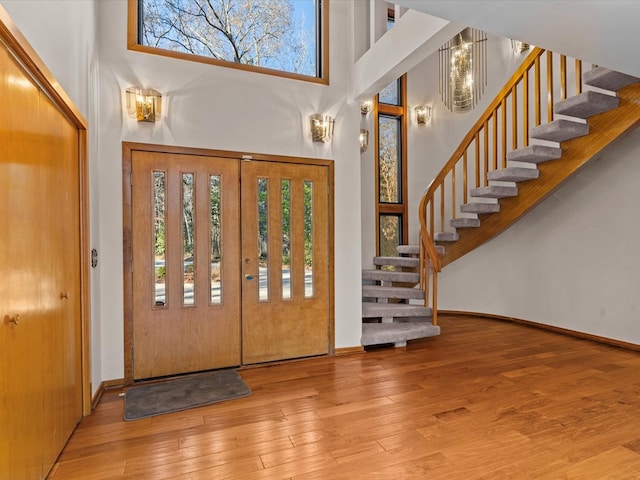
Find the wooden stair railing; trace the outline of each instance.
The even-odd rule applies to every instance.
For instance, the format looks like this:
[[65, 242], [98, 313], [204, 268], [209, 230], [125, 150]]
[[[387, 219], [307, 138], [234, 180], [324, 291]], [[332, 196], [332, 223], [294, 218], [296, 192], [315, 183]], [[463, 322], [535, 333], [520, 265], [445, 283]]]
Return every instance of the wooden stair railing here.
[[[440, 172], [428, 187], [419, 204], [420, 236], [420, 263], [421, 285], [425, 292], [425, 305], [433, 307], [433, 323], [437, 325], [437, 274], [444, 266], [500, 233], [540, 201], [564, 180], [615, 138], [636, 125], [640, 114], [640, 85], [632, 85], [618, 92], [620, 106], [613, 112], [604, 113], [588, 121], [591, 131], [589, 140], [575, 139], [562, 142], [562, 160], [538, 165], [541, 179], [533, 182], [524, 182], [519, 188], [518, 197], [500, 199], [500, 213], [478, 214], [482, 228], [463, 228], [460, 233], [460, 240], [447, 246], [444, 255], [438, 255], [434, 242], [437, 222], [441, 232], [447, 231], [445, 220], [455, 219], [461, 204], [467, 204], [469, 189], [489, 186], [488, 175], [490, 171], [507, 168], [507, 152], [529, 146], [529, 128], [554, 121], [554, 102], [582, 93], [582, 62], [574, 59], [567, 68], [567, 57], [536, 47], [518, 68], [468, 133]], [[432, 292], [430, 300], [428, 295], [430, 271], [432, 279]]]

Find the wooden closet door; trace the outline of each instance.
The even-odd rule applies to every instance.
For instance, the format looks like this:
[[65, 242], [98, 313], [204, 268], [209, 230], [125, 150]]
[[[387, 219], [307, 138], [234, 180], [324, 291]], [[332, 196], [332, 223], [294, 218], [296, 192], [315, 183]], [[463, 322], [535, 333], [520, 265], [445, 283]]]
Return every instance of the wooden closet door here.
[[82, 414], [80, 259], [79, 141], [77, 129], [2, 46], [0, 50], [0, 96], [3, 100], [0, 116], [0, 217], [3, 221], [0, 246], [0, 403], [0, 480], [42, 479], [46, 476]]
[[45, 467], [53, 464], [82, 415], [81, 339], [80, 320], [80, 249], [78, 151], [78, 130], [63, 117], [43, 94], [40, 105], [40, 120], [50, 133], [49, 141], [43, 143], [38, 154], [42, 160], [42, 167], [48, 173], [41, 176], [43, 184], [40, 196], [44, 217], [40, 220], [43, 239], [41, 244], [42, 256], [42, 272], [49, 281], [43, 282], [41, 297], [43, 301], [42, 313], [46, 321], [42, 328], [47, 341], [43, 342], [43, 405], [47, 406], [43, 412], [43, 432], [47, 433], [43, 448], [43, 463]]
[[2, 320], [0, 327], [0, 419], [2, 430], [0, 437], [0, 470], [2, 479], [42, 478], [42, 388], [44, 363], [40, 346], [45, 342], [44, 329], [47, 320], [43, 314], [42, 288], [40, 270], [45, 259], [42, 248], [43, 235], [40, 220], [44, 215], [44, 204], [36, 193], [42, 191], [43, 185], [41, 159], [38, 153], [38, 142], [34, 142], [38, 132], [39, 93], [37, 87], [25, 80], [20, 88], [15, 88], [15, 79], [26, 79], [4, 47], [0, 52], [0, 98], [7, 100], [0, 112], [0, 143], [4, 152], [0, 166], [0, 216], [3, 220], [2, 248], [0, 248], [0, 284], [0, 313]]

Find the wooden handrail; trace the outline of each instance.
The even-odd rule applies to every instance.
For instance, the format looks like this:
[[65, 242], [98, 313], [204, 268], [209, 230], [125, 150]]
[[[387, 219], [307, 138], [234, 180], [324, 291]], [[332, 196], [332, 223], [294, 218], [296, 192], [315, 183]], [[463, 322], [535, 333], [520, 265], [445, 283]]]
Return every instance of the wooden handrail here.
[[[434, 229], [438, 223], [444, 232], [446, 210], [450, 207], [449, 218], [456, 218], [458, 194], [466, 204], [469, 187], [468, 180], [475, 183], [475, 188], [489, 185], [488, 175], [490, 171], [507, 167], [507, 145], [512, 150], [529, 145], [529, 127], [541, 125], [541, 118], [553, 121], [553, 104], [555, 94], [563, 99], [567, 97], [567, 64], [565, 55], [556, 55], [559, 68], [554, 68], [554, 53], [540, 48], [534, 48], [512, 75], [466, 135], [442, 169], [430, 184], [420, 200], [418, 210], [420, 225], [420, 260], [421, 286], [427, 291], [430, 271], [433, 276], [433, 295], [425, 295], [425, 305], [432, 304], [435, 324], [436, 318], [437, 273], [441, 271], [442, 263], [434, 242]], [[575, 94], [582, 91], [581, 77], [582, 65], [580, 60], [575, 61]], [[544, 60], [546, 64], [546, 75], [541, 75], [541, 64]], [[468, 177], [467, 168], [474, 169], [473, 176]], [[554, 93], [554, 79], [559, 89], [558, 93]], [[434, 212], [438, 212], [439, 222], [434, 221]], [[434, 207], [439, 201], [439, 209]], [[531, 70], [533, 77], [529, 78]]]

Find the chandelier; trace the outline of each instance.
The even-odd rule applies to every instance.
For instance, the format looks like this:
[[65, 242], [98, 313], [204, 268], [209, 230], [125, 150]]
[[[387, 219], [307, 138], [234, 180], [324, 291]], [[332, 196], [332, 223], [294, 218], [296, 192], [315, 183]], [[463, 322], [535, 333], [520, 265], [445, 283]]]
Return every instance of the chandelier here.
[[467, 28], [449, 41], [439, 49], [439, 83], [441, 98], [449, 110], [453, 112], [466, 112], [474, 108], [483, 95], [487, 80], [487, 53], [486, 44], [487, 38], [486, 33], [477, 29]]

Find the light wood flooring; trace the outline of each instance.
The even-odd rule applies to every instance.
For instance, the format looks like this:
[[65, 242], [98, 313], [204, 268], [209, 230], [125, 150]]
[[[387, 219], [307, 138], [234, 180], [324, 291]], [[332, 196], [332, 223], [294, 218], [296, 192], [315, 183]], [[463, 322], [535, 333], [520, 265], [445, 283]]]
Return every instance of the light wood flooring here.
[[93, 414], [81, 422], [50, 474], [50, 480], [173, 479], [293, 479], [297, 480], [358, 479], [598, 479], [640, 479], [640, 353], [512, 323], [464, 316], [441, 316], [441, 336], [413, 342], [403, 349], [388, 348], [340, 357], [323, 357], [239, 371], [253, 393], [249, 397], [134, 422], [123, 422], [123, 400], [118, 391], [108, 391]]

